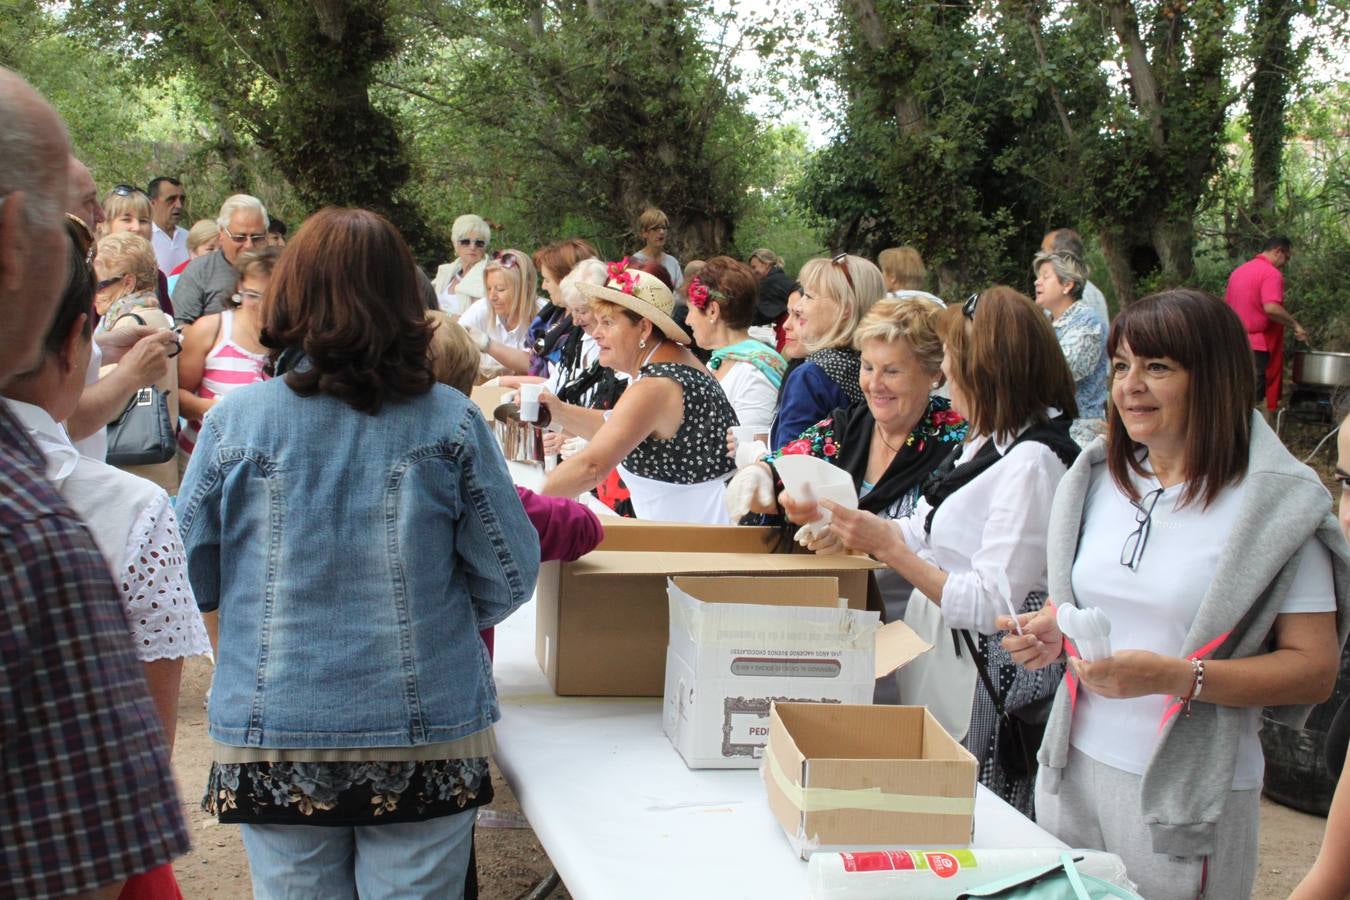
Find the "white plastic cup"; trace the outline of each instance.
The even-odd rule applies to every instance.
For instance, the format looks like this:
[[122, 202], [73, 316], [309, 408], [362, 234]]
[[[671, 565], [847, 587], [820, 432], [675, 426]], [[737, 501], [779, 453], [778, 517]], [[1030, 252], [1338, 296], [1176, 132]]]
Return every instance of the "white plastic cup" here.
[[757, 426], [752, 426], [738, 425], [730, 428], [733, 437], [736, 441], [738, 446], [747, 444], [755, 440], [757, 434], [762, 432], [761, 428]]
[[539, 416], [540, 406], [540, 397], [545, 388], [545, 383], [526, 383], [519, 386], [520, 414], [520, 420], [528, 422], [536, 422]]

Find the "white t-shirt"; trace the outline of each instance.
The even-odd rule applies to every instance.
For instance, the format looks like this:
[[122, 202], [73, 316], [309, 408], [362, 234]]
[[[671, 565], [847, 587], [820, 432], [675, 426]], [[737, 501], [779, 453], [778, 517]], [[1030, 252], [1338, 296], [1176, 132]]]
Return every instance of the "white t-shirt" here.
[[[671, 277], [673, 288], [678, 289], [683, 278], [683, 271], [679, 260], [669, 253], [663, 253], [661, 263]], [[649, 258], [644, 252], [640, 251], [633, 254], [632, 259], [639, 262], [644, 262]]]
[[[492, 339], [515, 349], [522, 350], [527, 348], [529, 332], [534, 316], [522, 317], [521, 323], [514, 329], [507, 329], [504, 323], [493, 311], [486, 297], [476, 299], [459, 320], [461, 326], [471, 326], [488, 335]], [[480, 371], [496, 373], [502, 371], [501, 364], [485, 352], [480, 357]], [[536, 298], [535, 313], [545, 305], [543, 300]]]
[[[1134, 572], [1119, 562], [1126, 539], [1137, 527], [1137, 510], [1116, 487], [1105, 466], [1099, 466], [1085, 500], [1082, 531], [1072, 573], [1073, 591], [1081, 608], [1101, 607], [1111, 621], [1111, 650], [1139, 649], [1180, 658], [1186, 637], [1210, 585], [1238, 514], [1245, 488], [1242, 484], [1225, 489], [1207, 509], [1193, 503], [1179, 510], [1174, 506], [1185, 485], [1165, 489], [1153, 508], [1149, 535]], [[1170, 696], [1156, 695], [1127, 699], [1110, 699], [1079, 690], [1070, 741], [1072, 745], [1098, 762], [1142, 776], [1152, 755]], [[1321, 542], [1311, 537], [1281, 613], [1333, 612], [1335, 605], [1330, 554]], [[1264, 761], [1258, 736], [1261, 708], [1245, 709], [1249, 724], [1239, 743], [1233, 790], [1250, 790], [1262, 786]], [[1141, 497], [1160, 486], [1154, 478], [1131, 475]]]
[[[84, 438], [73, 442], [74, 448], [82, 455], [101, 462], [106, 461], [107, 443], [107, 430], [105, 424]], [[103, 360], [103, 353], [97, 341], [93, 341], [91, 353], [85, 379], [85, 387], [90, 386], [98, 381]]]
[[175, 225], [172, 236], [164, 231], [156, 224], [152, 223], [152, 245], [157, 261], [158, 268], [167, 276], [176, 267], [190, 258], [187, 243], [188, 231]]
[[762, 426], [764, 431], [768, 431], [777, 405], [778, 393], [767, 377], [752, 364], [742, 361], [728, 361], [723, 362], [723, 366], [730, 366], [730, 370], [719, 383], [736, 413], [741, 426]]

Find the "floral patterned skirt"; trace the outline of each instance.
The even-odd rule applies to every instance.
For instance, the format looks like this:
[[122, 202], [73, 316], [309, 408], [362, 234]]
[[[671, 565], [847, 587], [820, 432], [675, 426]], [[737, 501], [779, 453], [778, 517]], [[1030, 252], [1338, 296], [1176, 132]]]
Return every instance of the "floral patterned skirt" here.
[[233, 764], [212, 763], [202, 807], [226, 824], [363, 826], [397, 822], [415, 822], [450, 815], [490, 803], [493, 797], [487, 757], [451, 760], [391, 762], [264, 762]]

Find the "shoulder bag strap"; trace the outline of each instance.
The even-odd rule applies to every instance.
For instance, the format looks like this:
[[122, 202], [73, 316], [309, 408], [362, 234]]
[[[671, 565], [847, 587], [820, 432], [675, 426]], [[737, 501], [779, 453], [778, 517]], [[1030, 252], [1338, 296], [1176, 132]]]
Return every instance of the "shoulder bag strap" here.
[[987, 671], [988, 662], [985, 654], [979, 650], [978, 646], [967, 629], [960, 629], [961, 636], [971, 653], [975, 661], [977, 673], [993, 702], [997, 716], [1001, 719], [1005, 714], [1003, 697], [996, 691]]

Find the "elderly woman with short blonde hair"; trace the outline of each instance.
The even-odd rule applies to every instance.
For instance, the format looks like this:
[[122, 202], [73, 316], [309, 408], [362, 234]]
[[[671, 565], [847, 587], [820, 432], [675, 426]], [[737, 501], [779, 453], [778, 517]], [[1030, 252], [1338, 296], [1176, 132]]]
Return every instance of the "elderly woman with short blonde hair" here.
[[484, 280], [485, 268], [491, 237], [491, 226], [481, 217], [473, 213], [457, 217], [452, 226], [452, 248], [457, 258], [438, 268], [433, 284], [439, 307], [451, 315], [460, 316], [477, 300], [487, 295]]
[[160, 310], [156, 292], [159, 271], [153, 248], [149, 241], [132, 230], [108, 234], [99, 241], [94, 266], [97, 278], [94, 305], [99, 317], [98, 332], [107, 332], [120, 317], [141, 309]]
[[[917, 506], [924, 481], [966, 436], [967, 422], [951, 408], [950, 401], [933, 393], [942, 385], [943, 342], [938, 330], [942, 310], [925, 300], [878, 300], [856, 329], [853, 343], [860, 352], [860, 387], [866, 402], [836, 409], [770, 456], [739, 471], [728, 487], [728, 508], [734, 521], [749, 512], [778, 513], [777, 497], [784, 488], [772, 466], [783, 455], [808, 455], [824, 459], [849, 473], [859, 496], [859, 508], [889, 520], [909, 516]], [[912, 585], [888, 571], [880, 582], [888, 620], [902, 619]]]

